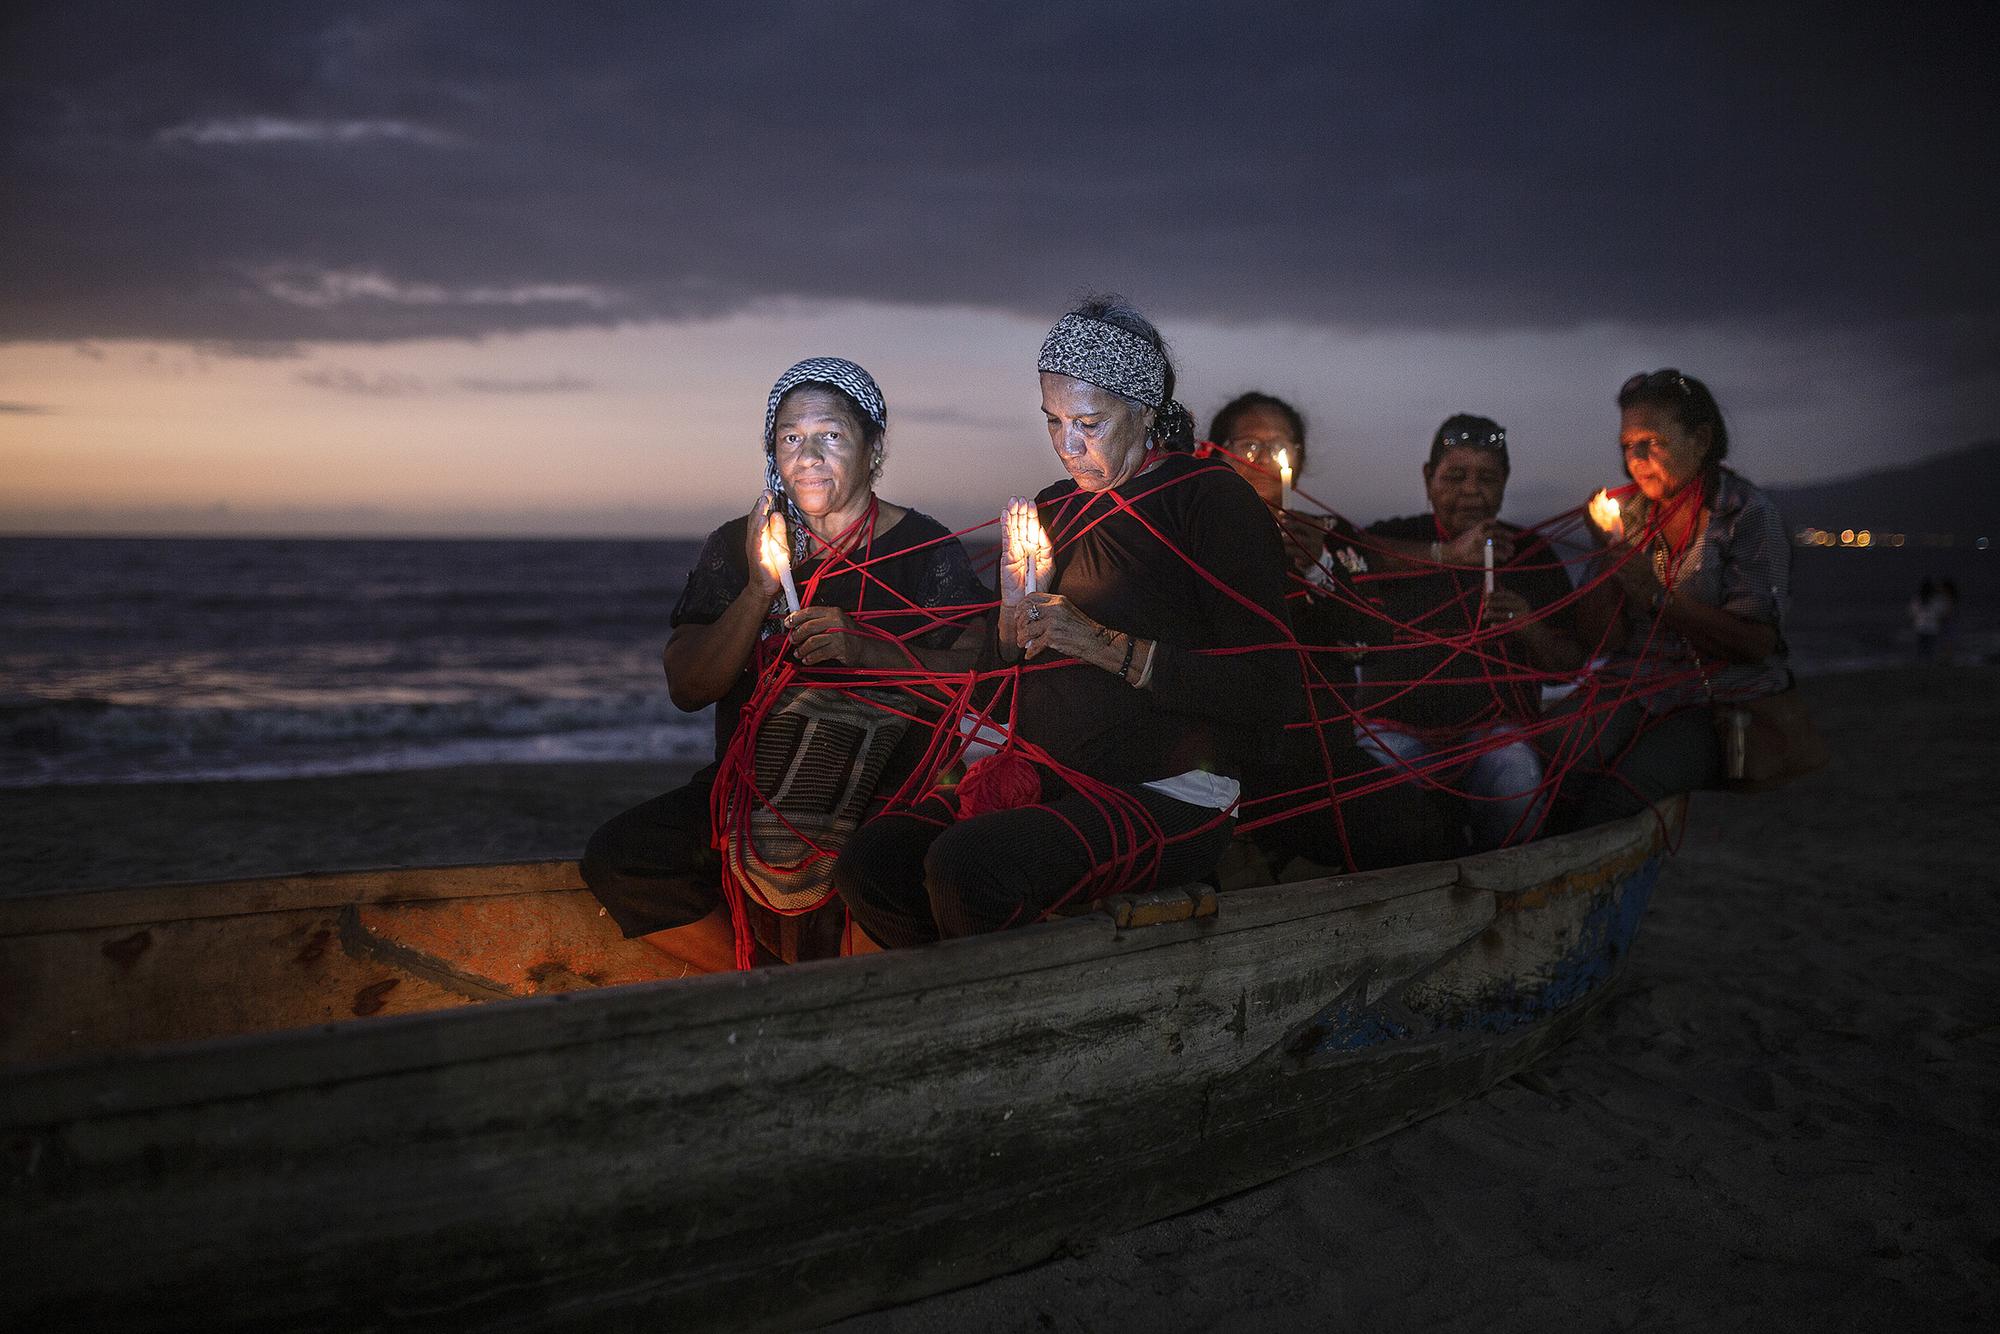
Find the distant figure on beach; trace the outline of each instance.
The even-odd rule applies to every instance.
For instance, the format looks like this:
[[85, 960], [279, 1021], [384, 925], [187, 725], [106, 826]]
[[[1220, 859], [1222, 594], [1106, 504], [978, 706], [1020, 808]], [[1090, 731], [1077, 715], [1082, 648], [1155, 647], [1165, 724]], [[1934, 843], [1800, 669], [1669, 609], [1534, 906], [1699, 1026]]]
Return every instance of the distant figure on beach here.
[[[756, 684], [760, 645], [770, 654], [779, 638], [803, 668], [910, 667], [905, 645], [938, 670], [969, 670], [978, 633], [920, 608], [965, 609], [992, 601], [956, 538], [929, 515], [880, 500], [873, 489], [883, 463], [888, 409], [874, 380], [857, 364], [837, 358], [817, 358], [795, 364], [776, 382], [767, 399], [763, 443], [767, 485], [746, 516], [724, 523], [705, 542], [674, 611], [663, 661], [672, 700], [687, 712], [713, 705], [717, 757], [728, 749]], [[627, 937], [643, 938], [701, 971], [730, 970], [739, 958], [732, 917], [723, 899], [721, 862], [712, 845], [711, 799], [719, 767], [711, 764], [683, 786], [618, 815], [593, 834], [580, 864], [585, 881]], [[794, 583], [811, 591], [806, 606], [788, 615], [782, 580], [762, 557], [773, 514], [787, 515]], [[751, 902], [747, 921], [766, 956], [779, 956], [780, 919]], [[839, 943], [836, 937], [801, 953], [832, 953]]]
[[1908, 605], [1908, 614], [1916, 642], [1916, 658], [1919, 663], [1928, 663], [1936, 660], [1939, 640], [1951, 606], [1932, 579], [1927, 576], [1921, 580], [1917, 591]]
[[1705, 383], [1671, 368], [1631, 376], [1618, 391], [1621, 458], [1637, 493], [1599, 534], [1607, 546], [1598, 561], [1624, 595], [1625, 647], [1563, 705], [1579, 723], [1558, 739], [1557, 768], [1576, 762], [1564, 793], [1575, 802], [1566, 826], [1596, 824], [1638, 811], [1668, 796], [1716, 784], [1725, 774], [1713, 706], [1781, 692], [1793, 683], [1781, 630], [1790, 581], [1791, 546], [1785, 521], [1770, 497], [1724, 464], [1730, 437], [1718, 403]]
[[1506, 430], [1490, 417], [1461, 413], [1446, 419], [1433, 434], [1421, 473], [1429, 512], [1375, 523], [1365, 532], [1397, 571], [1369, 585], [1397, 629], [1395, 648], [1364, 654], [1356, 740], [1383, 768], [1462, 798], [1474, 852], [1526, 840], [1538, 833], [1546, 807], [1541, 757], [1529, 738], [1540, 713], [1539, 674], [1571, 675], [1583, 667], [1587, 654], [1569, 578], [1549, 542], [1499, 519], [1511, 470]]
[[1957, 624], [1960, 605], [1960, 594], [1954, 578], [1946, 576], [1938, 584], [1938, 596], [1942, 605], [1938, 641], [1939, 657], [1942, 662], [1949, 664], [1955, 660], [1957, 640]]
[[1193, 422], [1174, 396], [1174, 370], [1158, 330], [1121, 300], [1087, 300], [1061, 318], [1046, 336], [1038, 360], [1041, 405], [1050, 443], [1066, 479], [1006, 508], [1000, 603], [989, 644], [992, 666], [1021, 665], [1001, 686], [1013, 692], [1010, 734], [967, 772], [956, 793], [939, 788], [907, 810], [878, 816], [849, 839], [836, 869], [837, 884], [856, 921], [874, 942], [893, 949], [1029, 923], [1060, 906], [1118, 893], [1185, 884], [1210, 876], [1229, 843], [1243, 770], [1300, 710], [1299, 676], [1285, 613], [1285, 560], [1272, 514], [1251, 486], [1220, 460], [1194, 458]]
[[1348, 720], [1353, 703], [1351, 645], [1381, 639], [1382, 621], [1355, 610], [1361, 599], [1350, 576], [1368, 567], [1364, 539], [1342, 518], [1309, 514], [1296, 506], [1278, 462], [1281, 456], [1296, 476], [1307, 468], [1306, 422], [1288, 401], [1256, 390], [1232, 398], [1212, 419], [1207, 439], [1252, 486], [1277, 520], [1293, 574], [1288, 600], [1297, 640], [1314, 652], [1303, 664], [1306, 691], [1315, 706], [1311, 726], [1288, 727], [1272, 754], [1243, 774], [1244, 800], [1261, 818], [1293, 812], [1248, 834], [1274, 872], [1299, 856], [1334, 870], [1368, 870], [1441, 858], [1454, 851], [1441, 811], [1420, 787], [1405, 784], [1354, 794], [1355, 778], [1377, 768], [1379, 762], [1357, 746]]

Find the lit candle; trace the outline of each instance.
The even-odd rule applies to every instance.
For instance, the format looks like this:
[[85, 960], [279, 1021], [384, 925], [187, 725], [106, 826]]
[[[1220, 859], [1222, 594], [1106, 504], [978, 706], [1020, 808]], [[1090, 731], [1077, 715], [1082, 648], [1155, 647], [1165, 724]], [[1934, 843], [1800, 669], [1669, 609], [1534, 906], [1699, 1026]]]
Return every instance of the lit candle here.
[[795, 613], [800, 610], [801, 604], [791, 570], [789, 536], [783, 516], [774, 512], [770, 516], [763, 533], [760, 545], [761, 562], [768, 573], [780, 580], [789, 612]]
[[1280, 475], [1281, 487], [1280, 509], [1288, 511], [1292, 505], [1293, 471], [1287, 450], [1281, 448], [1276, 455]]
[[1494, 543], [1492, 537], [1487, 537], [1483, 545], [1484, 583], [1484, 594], [1490, 598], [1494, 590]]
[[1025, 555], [1025, 591], [1030, 594], [1036, 593], [1038, 585], [1038, 568], [1041, 552], [1046, 542], [1036, 511], [1030, 506], [1023, 515], [1023, 544]]
[[1588, 514], [1592, 523], [1609, 541], [1616, 542], [1622, 540], [1622, 523], [1619, 502], [1601, 488], [1589, 503]]
[[1048, 546], [1035, 506], [1025, 498], [1011, 497], [1003, 511], [1004, 560], [1009, 564], [1018, 561], [1022, 572], [1024, 595], [1036, 592], [1039, 584], [1039, 567]]

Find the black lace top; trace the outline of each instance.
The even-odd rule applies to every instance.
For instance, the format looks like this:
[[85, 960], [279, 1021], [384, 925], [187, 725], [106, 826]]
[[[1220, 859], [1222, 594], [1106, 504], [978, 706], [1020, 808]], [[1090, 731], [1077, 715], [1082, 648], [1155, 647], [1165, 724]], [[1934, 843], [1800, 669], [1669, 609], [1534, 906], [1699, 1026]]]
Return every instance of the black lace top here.
[[[809, 586], [820, 562], [809, 562], [794, 568], [794, 580], [806, 605], [835, 606], [852, 613], [868, 627], [921, 648], [949, 646], [963, 625], [975, 621], [997, 598], [975, 575], [963, 546], [937, 519], [910, 509], [893, 526], [875, 536], [868, 545], [841, 558], [809, 593]], [[715, 623], [749, 584], [746, 548], [748, 516], [730, 520], [708, 536], [671, 617], [672, 626]], [[716, 707], [715, 722], [718, 755], [733, 734], [754, 685], [747, 663], [743, 674]], [[785, 611], [781, 596], [773, 602], [773, 621]]]

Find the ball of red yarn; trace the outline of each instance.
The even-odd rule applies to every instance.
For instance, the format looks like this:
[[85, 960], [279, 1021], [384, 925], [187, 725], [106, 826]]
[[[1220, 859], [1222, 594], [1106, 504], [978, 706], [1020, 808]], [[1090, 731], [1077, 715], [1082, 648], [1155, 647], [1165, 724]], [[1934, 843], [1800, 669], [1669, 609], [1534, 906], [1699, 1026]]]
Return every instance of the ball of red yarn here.
[[983, 757], [969, 767], [957, 786], [957, 799], [961, 819], [1036, 804], [1041, 794], [1040, 776], [1033, 763], [1016, 751], [1006, 750]]

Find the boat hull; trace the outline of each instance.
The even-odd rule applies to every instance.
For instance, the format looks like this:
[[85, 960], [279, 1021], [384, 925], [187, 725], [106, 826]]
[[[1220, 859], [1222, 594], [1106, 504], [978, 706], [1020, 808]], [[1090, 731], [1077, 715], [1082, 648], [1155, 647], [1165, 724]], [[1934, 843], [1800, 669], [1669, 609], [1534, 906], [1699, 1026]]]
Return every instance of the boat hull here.
[[21, 1320], [216, 1329], [798, 1327], [960, 1286], [1272, 1179], [1427, 1117], [1526, 1067], [1583, 1021], [1616, 978], [1659, 870], [1662, 823], [1651, 816], [1481, 858], [1225, 894], [1218, 915], [1133, 928], [1096, 915], [915, 951], [663, 984], [633, 985], [44, 1064], [15, 1070], [6, 1099], [5, 1304]]

